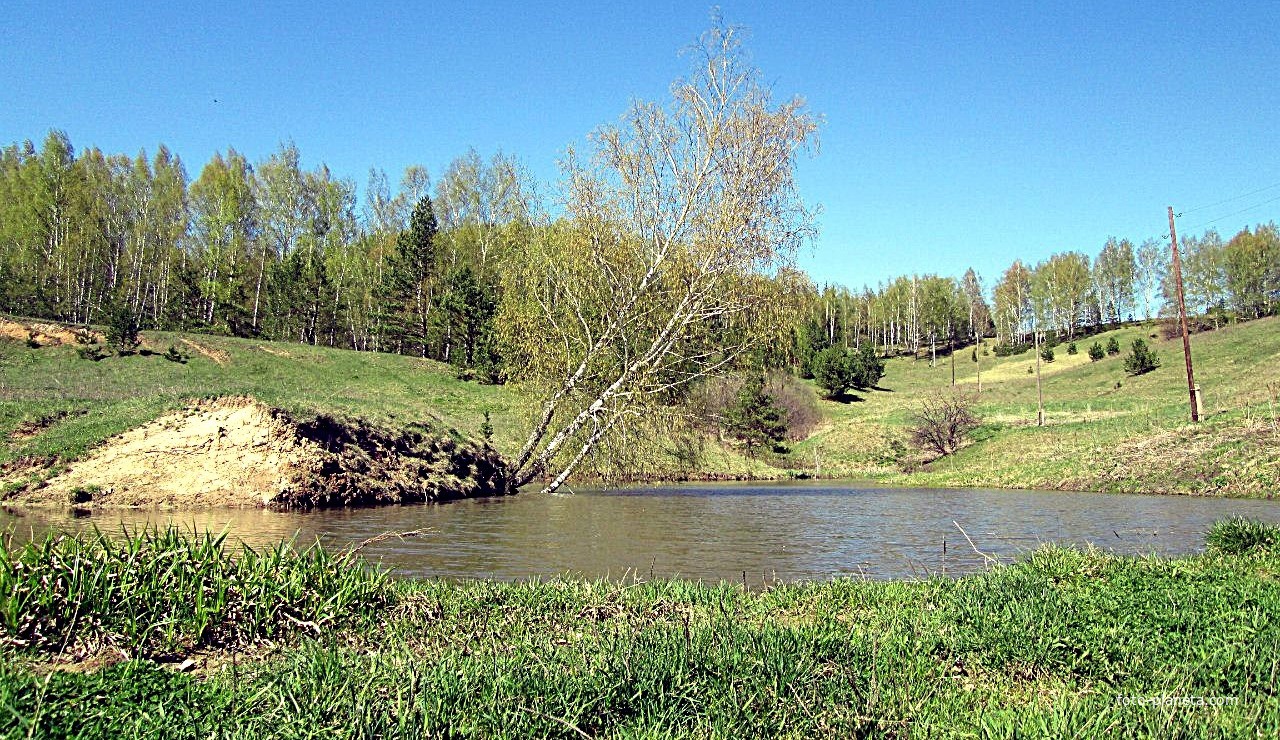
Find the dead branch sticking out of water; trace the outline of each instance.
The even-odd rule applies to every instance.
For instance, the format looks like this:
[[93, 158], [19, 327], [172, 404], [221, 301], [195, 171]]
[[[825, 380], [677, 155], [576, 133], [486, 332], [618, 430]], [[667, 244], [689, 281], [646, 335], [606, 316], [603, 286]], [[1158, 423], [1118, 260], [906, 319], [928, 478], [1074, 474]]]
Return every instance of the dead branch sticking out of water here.
[[427, 527], [418, 529], [400, 532], [385, 532], [366, 539], [353, 548], [343, 550], [339, 555], [343, 558], [350, 558], [366, 547], [388, 539], [395, 538], [402, 540], [433, 533], [435, 531]]

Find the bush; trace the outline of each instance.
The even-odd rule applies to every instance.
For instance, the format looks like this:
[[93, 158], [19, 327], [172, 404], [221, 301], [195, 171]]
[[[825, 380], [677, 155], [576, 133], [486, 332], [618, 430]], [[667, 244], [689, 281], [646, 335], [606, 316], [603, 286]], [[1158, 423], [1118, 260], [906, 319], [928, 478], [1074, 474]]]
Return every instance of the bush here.
[[1005, 357], [1019, 355], [1033, 348], [1032, 343], [1023, 343], [1013, 344], [999, 343], [995, 345], [994, 352], [995, 356], [1000, 357]]
[[822, 351], [815, 356], [813, 364], [813, 374], [818, 385], [827, 390], [829, 397], [834, 399], [842, 397], [848, 389], [862, 389], [873, 387], [884, 376], [884, 363], [877, 355], [874, 346], [866, 343], [856, 352], [840, 346], [832, 347]]
[[1068, 355], [1074, 355], [1078, 354], [1077, 344], [1074, 341], [1068, 344], [1067, 351]]
[[1049, 363], [1054, 362], [1055, 358], [1055, 354], [1052, 346], [1045, 345], [1042, 349], [1040, 353], [1041, 358], [1044, 362]]
[[184, 364], [189, 361], [189, 356], [177, 349], [175, 345], [171, 344], [162, 356], [169, 361]]
[[1113, 335], [1108, 340], [1106, 347], [1106, 351], [1108, 355], [1118, 355], [1120, 352], [1120, 346], [1117, 338]]
[[970, 396], [957, 392], [937, 392], [927, 397], [918, 411], [912, 415], [909, 430], [910, 439], [915, 446], [923, 450], [935, 452], [941, 457], [954, 453], [981, 421], [972, 411], [973, 401]]
[[95, 344], [91, 345], [80, 346], [76, 348], [76, 352], [79, 358], [95, 361], [99, 361], [105, 358], [108, 354], [99, 346]]
[[792, 441], [799, 441], [808, 438], [822, 421], [823, 417], [816, 395], [809, 385], [802, 382], [789, 372], [771, 372], [767, 378], [765, 390], [782, 412], [786, 439]]
[[1131, 375], [1139, 375], [1152, 371], [1160, 366], [1160, 360], [1156, 352], [1148, 348], [1144, 339], [1137, 339], [1133, 342], [1131, 354], [1125, 358], [1124, 367], [1127, 373]]
[[1240, 555], [1252, 552], [1264, 553], [1274, 550], [1280, 543], [1280, 528], [1260, 521], [1239, 516], [1219, 521], [1212, 525], [1206, 536], [1206, 544], [1210, 550], [1223, 554]]
[[1092, 362], [1097, 362], [1104, 358], [1105, 354], [1105, 351], [1099, 342], [1094, 342], [1087, 352]]
[[757, 447], [764, 446], [776, 447], [782, 443], [786, 429], [782, 411], [774, 402], [773, 398], [765, 392], [763, 374], [758, 372], [749, 374], [738, 394], [737, 399], [725, 412], [725, 425], [730, 434], [745, 444], [748, 453], [752, 453]]
[[140, 344], [140, 329], [138, 318], [131, 308], [122, 301], [109, 311], [107, 318], [106, 338], [108, 343], [120, 353], [125, 354], [133, 352]]

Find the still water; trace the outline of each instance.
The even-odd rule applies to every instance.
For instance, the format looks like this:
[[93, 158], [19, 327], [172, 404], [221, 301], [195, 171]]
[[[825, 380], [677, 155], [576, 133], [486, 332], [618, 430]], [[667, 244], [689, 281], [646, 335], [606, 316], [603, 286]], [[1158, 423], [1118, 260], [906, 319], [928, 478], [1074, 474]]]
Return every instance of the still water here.
[[361, 552], [400, 575], [416, 577], [521, 579], [562, 575], [620, 578], [675, 577], [746, 582], [753, 587], [776, 581], [811, 580], [853, 575], [879, 579], [961, 574], [982, 568], [986, 560], [974, 549], [1007, 562], [1045, 542], [1093, 545], [1122, 553], [1175, 555], [1202, 550], [1204, 533], [1213, 521], [1236, 513], [1280, 524], [1280, 502], [1157, 496], [967, 489], [888, 488], [851, 483], [802, 482], [783, 484], [692, 484], [581, 491], [575, 494], [550, 496], [531, 492], [511, 497], [411, 506], [296, 513], [229, 509], [188, 512], [124, 511], [75, 518], [71, 513], [0, 510], [0, 530], [11, 529], [18, 538], [52, 528], [78, 528], [93, 525], [108, 531], [153, 524], [229, 532], [229, 540], [261, 545], [292, 537], [302, 545], [318, 540], [339, 547], [381, 534], [426, 528], [429, 533], [411, 539], [384, 539]]

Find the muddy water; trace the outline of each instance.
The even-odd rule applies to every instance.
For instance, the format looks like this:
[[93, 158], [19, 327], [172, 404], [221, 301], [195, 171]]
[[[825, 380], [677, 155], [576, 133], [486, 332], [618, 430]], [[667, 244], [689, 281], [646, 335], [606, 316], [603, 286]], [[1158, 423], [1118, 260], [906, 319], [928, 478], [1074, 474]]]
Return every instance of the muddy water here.
[[760, 583], [852, 575], [886, 578], [965, 573], [982, 567], [985, 561], [974, 549], [1007, 561], [1045, 542], [1089, 544], [1123, 553], [1185, 554], [1202, 549], [1205, 529], [1215, 520], [1237, 513], [1280, 524], [1280, 502], [1053, 492], [884, 488], [847, 483], [824, 482], [762, 485], [676, 485], [548, 496], [530, 492], [513, 497], [387, 508], [288, 513], [253, 510], [213, 510], [177, 513], [121, 512], [75, 517], [69, 513], [0, 511], [0, 528], [13, 528], [20, 538], [32, 531], [93, 525], [106, 530], [165, 523], [228, 532], [230, 539], [260, 545], [291, 537], [341, 546], [386, 532], [428, 528], [431, 533], [414, 539], [382, 541], [364, 551], [401, 575], [420, 577], [523, 579], [567, 574], [591, 577], [682, 577]]

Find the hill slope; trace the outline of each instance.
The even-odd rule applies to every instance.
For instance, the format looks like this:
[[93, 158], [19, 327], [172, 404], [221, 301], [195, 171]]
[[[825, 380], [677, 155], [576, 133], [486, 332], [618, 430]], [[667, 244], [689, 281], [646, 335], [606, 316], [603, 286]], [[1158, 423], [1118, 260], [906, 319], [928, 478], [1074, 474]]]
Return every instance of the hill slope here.
[[[823, 423], [786, 455], [752, 458], [710, 436], [693, 462], [656, 439], [622, 470], [598, 466], [618, 478], [771, 478], [807, 475], [862, 478], [914, 485], [979, 486], [1269, 496], [1280, 486], [1280, 437], [1275, 420], [1275, 395], [1280, 389], [1280, 317], [1238, 325], [1192, 337], [1198, 382], [1204, 387], [1208, 419], [1200, 425], [1189, 425], [1180, 342], [1160, 339], [1154, 326], [1128, 327], [1079, 341], [1075, 356], [1059, 345], [1055, 362], [1042, 366], [1047, 426], [1035, 427], [1036, 390], [1033, 353], [1003, 359], [981, 353], [982, 392], [976, 407], [984, 422], [972, 443], [954, 456], [925, 464], [906, 444], [906, 427], [923, 394], [950, 387], [949, 358], [891, 359], [880, 387], [849, 403], [819, 400]], [[459, 438], [477, 438], [488, 410], [496, 449], [509, 454], [518, 449], [531, 409], [520, 389], [457, 380], [448, 366], [415, 358], [222, 337], [146, 332], [146, 354], [93, 361], [79, 358], [72, 338], [42, 333], [37, 349], [27, 345], [16, 328], [0, 347], [0, 459], [9, 488], [51, 473], [50, 464], [80, 458], [106, 439], [186, 407], [192, 398], [247, 396], [300, 417], [322, 414], [364, 419], [388, 428], [429, 427]], [[1125, 349], [1140, 336], [1157, 349], [1164, 364], [1151, 374], [1131, 378], [1122, 371], [1122, 354], [1091, 363], [1086, 348], [1114, 335]], [[957, 386], [975, 392], [978, 366], [967, 348], [955, 356]], [[166, 362], [161, 353], [172, 345], [190, 356], [186, 363]]]
[[[1070, 356], [1064, 344], [1055, 348], [1055, 361], [1041, 365], [1047, 426], [1035, 427], [1037, 396], [1033, 352], [1005, 358], [979, 354], [983, 387], [975, 408], [983, 420], [970, 445], [951, 458], [935, 461], [912, 473], [900, 472], [916, 465], [904, 448], [908, 420], [925, 393], [950, 387], [951, 371], [947, 357], [931, 368], [927, 359], [895, 359], [888, 362], [882, 390], [869, 391], [854, 403], [821, 402], [828, 422], [792, 454], [820, 467], [823, 475], [865, 476], [907, 484], [1269, 496], [1280, 488], [1280, 437], [1274, 417], [1280, 410], [1274, 399], [1280, 388], [1280, 318], [1269, 318], [1192, 336], [1196, 381], [1204, 388], [1205, 422], [1191, 425], [1180, 339], [1162, 340], [1155, 325], [1127, 327], [1077, 341], [1078, 353]], [[1125, 374], [1122, 360], [1137, 337], [1146, 340], [1162, 358], [1161, 368], [1136, 378]], [[976, 395], [978, 371], [969, 348], [956, 353], [956, 386]], [[1123, 353], [1092, 363], [1086, 351], [1095, 340], [1105, 344], [1114, 335]]]

